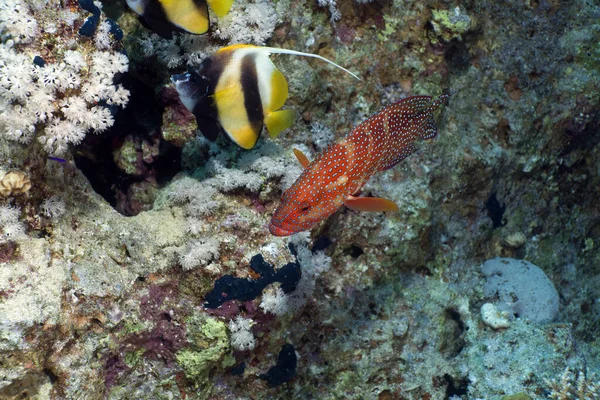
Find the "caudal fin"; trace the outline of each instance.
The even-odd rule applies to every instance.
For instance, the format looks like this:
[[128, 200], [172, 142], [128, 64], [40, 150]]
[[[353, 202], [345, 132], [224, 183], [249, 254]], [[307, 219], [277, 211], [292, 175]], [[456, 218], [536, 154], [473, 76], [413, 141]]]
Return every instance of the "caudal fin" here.
[[215, 13], [219, 18], [223, 18], [230, 10], [232, 6], [233, 2], [233, 0], [207, 0], [208, 4], [210, 7]]
[[295, 110], [287, 109], [283, 110], [271, 112], [265, 117], [264, 121], [268, 132], [271, 138], [275, 138], [284, 130], [292, 126], [295, 120], [296, 116]]

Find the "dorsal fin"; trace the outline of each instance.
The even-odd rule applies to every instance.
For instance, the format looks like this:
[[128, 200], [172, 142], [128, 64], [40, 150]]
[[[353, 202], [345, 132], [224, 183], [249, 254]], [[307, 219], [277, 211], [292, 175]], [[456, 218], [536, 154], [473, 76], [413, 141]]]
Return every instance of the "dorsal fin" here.
[[257, 50], [266, 52], [270, 54], [284, 54], [300, 56], [310, 57], [319, 59], [333, 65], [349, 74], [358, 80], [362, 80], [359, 77], [345, 68], [326, 58], [316, 54], [308, 53], [292, 50], [278, 48], [268, 47], [256, 47]]

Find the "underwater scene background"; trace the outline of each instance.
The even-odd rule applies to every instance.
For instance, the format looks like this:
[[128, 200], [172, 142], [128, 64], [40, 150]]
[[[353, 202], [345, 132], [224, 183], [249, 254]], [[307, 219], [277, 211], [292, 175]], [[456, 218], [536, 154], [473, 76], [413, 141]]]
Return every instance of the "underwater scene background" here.
[[[0, 399], [599, 399], [600, 395], [600, 5], [599, 1], [522, 0], [518, 1], [280, 0], [191, 1], [0, 0]], [[391, 200], [399, 211], [363, 212], [343, 206], [309, 230], [290, 236], [273, 236], [268, 227], [284, 193], [303, 172], [293, 149], [300, 150], [309, 161], [341, 142], [358, 124], [405, 97], [452, 95], [434, 112], [428, 108], [406, 109], [406, 125], [424, 117], [433, 134], [406, 137], [399, 164], [371, 175], [359, 195]], [[220, 49], [241, 43], [320, 55], [357, 75], [359, 80], [322, 60], [289, 54], [261, 54], [250, 67], [232, 57], [217, 68], [205, 67]], [[196, 75], [210, 83], [189, 99], [205, 98], [206, 115], [188, 104], [181, 85]], [[239, 83], [222, 104], [217, 89], [222, 76], [232, 76]], [[342, 162], [362, 164], [381, 155], [372, 151], [365, 160], [350, 151]]]

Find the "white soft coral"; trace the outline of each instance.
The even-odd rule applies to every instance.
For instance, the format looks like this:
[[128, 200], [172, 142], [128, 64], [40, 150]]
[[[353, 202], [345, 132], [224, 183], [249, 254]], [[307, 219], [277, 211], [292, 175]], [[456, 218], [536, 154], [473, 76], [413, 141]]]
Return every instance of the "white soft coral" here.
[[30, 12], [28, 5], [24, 2], [20, 0], [3, 0], [0, 3], [0, 33], [8, 33], [15, 42], [29, 43], [39, 32], [39, 28], [37, 22]]
[[6, 206], [0, 206], [0, 244], [24, 238], [26, 236], [25, 232], [25, 228], [22, 223], [19, 222], [20, 209], [16, 207]]
[[87, 61], [78, 50], [68, 50], [57, 56], [56, 62], [37, 67], [26, 52], [28, 43], [36, 38], [38, 30], [32, 10], [21, 0], [0, 0], [0, 36], [12, 38], [0, 44], [0, 135], [10, 140], [26, 143], [30, 142], [39, 131], [43, 132], [38, 138], [48, 153], [60, 155], [66, 152], [68, 144], [79, 144], [90, 130], [96, 133], [102, 132], [114, 124], [114, 118], [106, 104], [124, 107], [129, 101], [129, 92], [121, 85], [113, 83], [115, 75], [128, 71], [128, 59], [124, 54], [108, 51], [93, 51]]
[[254, 350], [256, 343], [255, 338], [250, 330], [254, 323], [251, 319], [246, 319], [241, 316], [237, 316], [235, 319], [230, 321], [229, 326], [231, 333], [231, 344], [234, 349], [242, 351], [249, 350]]
[[287, 296], [279, 286], [278, 286], [273, 289], [267, 290], [263, 292], [262, 299], [260, 306], [264, 311], [279, 316], [286, 314], [290, 309], [289, 297]]

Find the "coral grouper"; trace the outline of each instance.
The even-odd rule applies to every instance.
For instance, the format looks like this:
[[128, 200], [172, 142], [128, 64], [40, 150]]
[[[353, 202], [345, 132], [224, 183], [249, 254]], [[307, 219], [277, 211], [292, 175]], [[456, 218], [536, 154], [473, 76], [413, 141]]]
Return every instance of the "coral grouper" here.
[[364, 184], [377, 172], [391, 168], [416, 150], [413, 143], [417, 138], [428, 139], [435, 137], [437, 133], [433, 113], [451, 94], [444, 94], [434, 100], [429, 96], [414, 96], [403, 99], [385, 108], [356, 127], [344, 138], [334, 143], [311, 163], [299, 150], [293, 150], [305, 170], [297, 180], [283, 195], [281, 201], [270, 222], [269, 229], [272, 234], [278, 236], [285, 236], [309, 229], [332, 214], [344, 204], [350, 209], [364, 211], [398, 211], [395, 203], [387, 199], [368, 197], [356, 197]]

